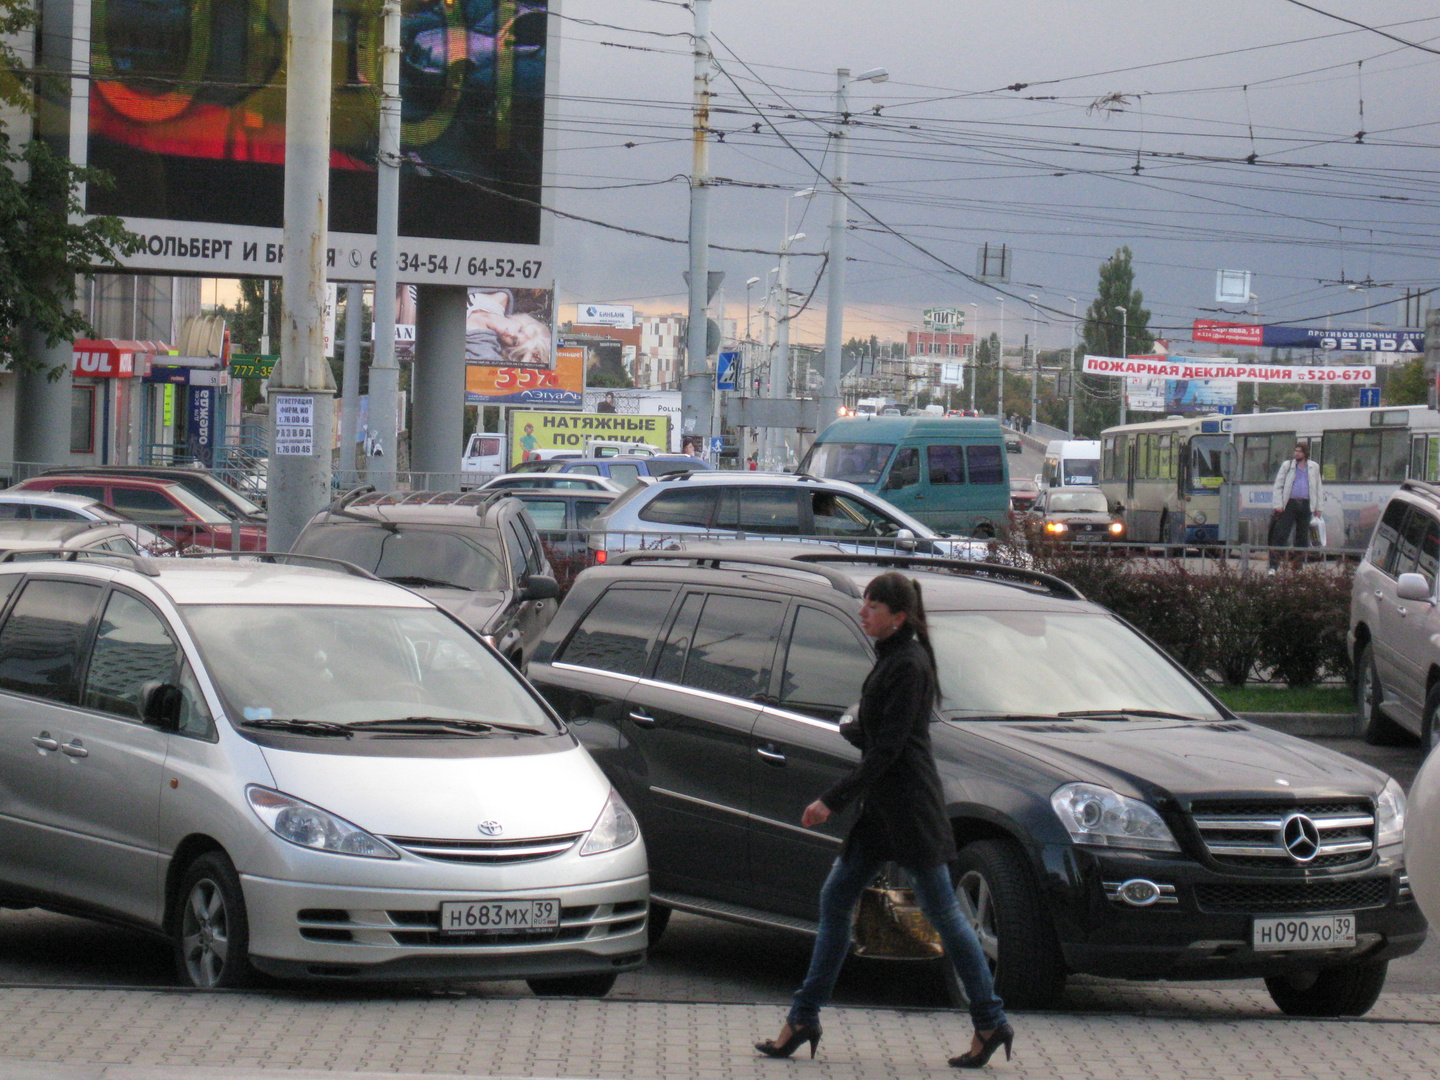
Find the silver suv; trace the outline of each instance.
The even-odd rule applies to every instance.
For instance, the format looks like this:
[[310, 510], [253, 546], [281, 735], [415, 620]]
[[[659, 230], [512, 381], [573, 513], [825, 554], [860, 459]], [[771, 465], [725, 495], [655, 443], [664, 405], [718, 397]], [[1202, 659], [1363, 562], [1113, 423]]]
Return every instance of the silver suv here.
[[1387, 503], [1353, 581], [1349, 642], [1354, 660], [1361, 734], [1371, 743], [1398, 743], [1418, 735], [1427, 750], [1440, 743], [1440, 607], [1437, 603], [1437, 569], [1440, 565], [1440, 485], [1407, 479]]
[[903, 551], [983, 560], [993, 553], [987, 542], [951, 537], [936, 531], [880, 498], [851, 483], [806, 475], [732, 471], [706, 471], [664, 475], [651, 484], [630, 487], [593, 520], [590, 541], [592, 561], [603, 564], [611, 553], [697, 537], [767, 539], [817, 538], [850, 552]]
[[635, 819], [592, 760], [538, 693], [472, 631], [423, 597], [344, 565], [287, 556], [164, 560], [58, 551], [50, 561], [0, 565], [0, 902], [82, 913], [155, 931], [172, 939], [180, 980], [198, 987], [242, 986], [257, 973], [328, 980], [526, 978], [537, 993], [604, 994], [619, 972], [644, 962], [648, 871]]

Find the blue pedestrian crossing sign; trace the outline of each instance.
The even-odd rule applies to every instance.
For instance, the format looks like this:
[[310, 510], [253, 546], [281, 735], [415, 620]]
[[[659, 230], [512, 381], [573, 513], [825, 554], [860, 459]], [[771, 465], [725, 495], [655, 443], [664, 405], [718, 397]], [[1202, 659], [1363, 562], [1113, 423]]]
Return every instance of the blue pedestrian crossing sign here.
[[721, 390], [735, 390], [741, 374], [741, 352], [733, 351], [719, 351], [718, 356], [716, 389]]

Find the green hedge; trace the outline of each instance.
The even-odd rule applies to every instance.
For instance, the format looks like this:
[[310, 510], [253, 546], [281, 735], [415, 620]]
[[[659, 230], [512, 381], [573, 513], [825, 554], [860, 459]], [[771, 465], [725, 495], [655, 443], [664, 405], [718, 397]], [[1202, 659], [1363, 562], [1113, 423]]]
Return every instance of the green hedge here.
[[1309, 686], [1324, 678], [1351, 679], [1352, 665], [1346, 646], [1353, 569], [1347, 565], [1320, 563], [1280, 568], [1274, 575], [1221, 563], [1199, 571], [1180, 561], [1160, 563], [1044, 549], [1035, 552], [1036, 567], [1071, 582], [1088, 598], [1107, 607], [1145, 633], [1196, 676], [1237, 686], [1256, 679], [1282, 682], [1292, 687]]

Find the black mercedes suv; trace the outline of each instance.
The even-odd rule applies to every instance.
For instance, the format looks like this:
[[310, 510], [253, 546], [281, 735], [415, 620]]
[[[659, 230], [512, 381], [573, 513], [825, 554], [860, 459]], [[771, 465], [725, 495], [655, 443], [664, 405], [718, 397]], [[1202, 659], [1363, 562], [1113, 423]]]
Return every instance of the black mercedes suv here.
[[1175, 979], [1262, 977], [1280, 1009], [1297, 1015], [1360, 1015], [1376, 1002], [1390, 959], [1418, 950], [1427, 931], [1401, 861], [1406, 797], [1395, 782], [1371, 767], [1327, 749], [1239, 720], [1146, 637], [1057, 578], [1025, 569], [922, 557], [849, 555], [798, 545], [768, 543], [625, 553], [580, 575], [533, 655], [527, 674], [568, 721], [640, 819], [650, 856], [653, 925], [662, 927], [666, 908], [814, 932], [819, 890], [854, 810], [813, 831], [799, 827], [802, 809], [857, 759], [837, 729], [874, 659], [857, 617], [864, 584], [877, 573], [898, 566], [921, 581], [943, 688], [932, 739], [960, 852], [953, 878], [995, 969], [999, 993], [1014, 1008], [1040, 1007], [1058, 998], [1068, 973]]

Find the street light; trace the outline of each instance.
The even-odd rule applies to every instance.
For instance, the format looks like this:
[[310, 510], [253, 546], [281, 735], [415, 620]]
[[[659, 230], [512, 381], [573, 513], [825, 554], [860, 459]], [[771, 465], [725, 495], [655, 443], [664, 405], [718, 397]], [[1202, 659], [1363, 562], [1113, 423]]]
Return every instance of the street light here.
[[852, 78], [849, 69], [839, 67], [837, 71], [836, 112], [838, 121], [835, 137], [835, 174], [832, 182], [833, 198], [829, 248], [829, 283], [826, 318], [825, 352], [818, 424], [819, 431], [837, 416], [840, 403], [841, 348], [843, 328], [845, 257], [845, 231], [847, 206], [846, 187], [846, 129], [848, 112], [847, 87], [852, 82], [883, 82], [889, 78], [888, 70], [881, 68], [870, 69]]
[[975, 330], [972, 334], [972, 347], [970, 371], [970, 411], [975, 412], [975, 385], [977, 380], [978, 366], [978, 344], [979, 314], [980, 304], [972, 302], [967, 305], [975, 309]]
[[746, 338], [748, 342], [753, 339], [751, 319], [751, 291], [753, 286], [761, 281], [760, 277], [754, 276], [747, 279], [745, 283], [746, 289], [746, 309], [747, 313], [746, 330]]
[[1078, 298], [1066, 297], [1072, 304], [1072, 320], [1070, 328], [1070, 392], [1068, 396], [1067, 417], [1067, 432], [1073, 439], [1075, 430], [1074, 409], [1076, 389], [1075, 354], [1075, 340], [1077, 325], [1077, 318]]
[[1003, 425], [1004, 421], [1003, 405], [1004, 407], [1003, 365], [1005, 326], [1005, 319], [1004, 298], [997, 295], [994, 299], [999, 303], [1000, 311], [1000, 328], [997, 346], [996, 364], [997, 368], [997, 410], [996, 415], [997, 421]]
[[[1124, 306], [1115, 306], [1114, 310], [1122, 315], [1122, 339], [1121, 360], [1128, 356], [1128, 308]], [[1119, 424], [1124, 425], [1127, 421], [1128, 376], [1121, 386]]]

